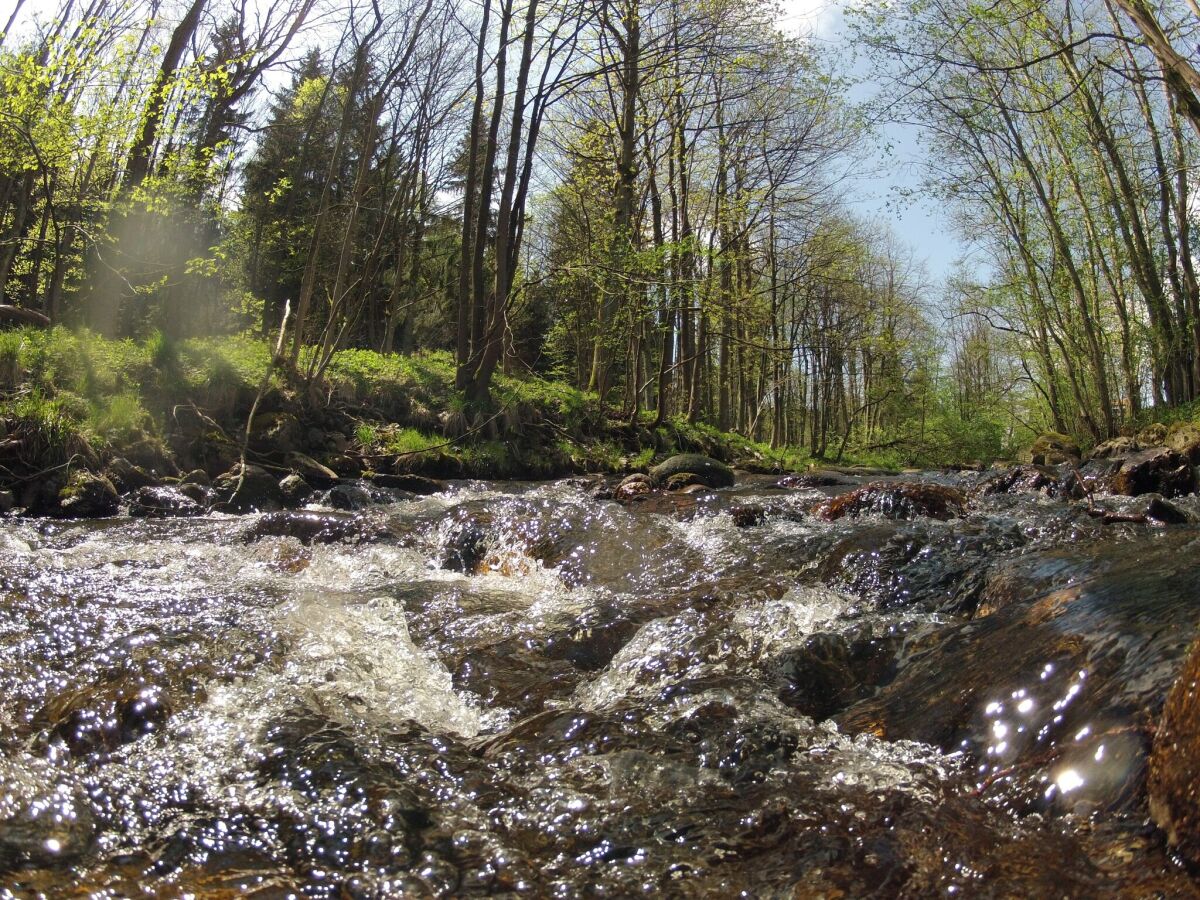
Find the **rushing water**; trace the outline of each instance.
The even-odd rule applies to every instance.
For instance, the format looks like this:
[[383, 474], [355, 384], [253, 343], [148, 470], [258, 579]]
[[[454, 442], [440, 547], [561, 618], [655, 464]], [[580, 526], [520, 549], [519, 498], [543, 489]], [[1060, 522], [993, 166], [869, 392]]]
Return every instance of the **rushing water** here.
[[[594, 500], [586, 481], [532, 485], [462, 484], [436, 497], [400, 500], [352, 515], [320, 512], [319, 529], [276, 517], [5, 523], [0, 544], [0, 896], [376, 897], [522, 893], [539, 896], [1190, 896], [1194, 885], [1148, 825], [1141, 790], [1149, 721], [1200, 615], [1186, 609], [1200, 572], [1200, 528], [1101, 524], [1079, 508], [1033, 496], [988, 498], [957, 521], [819, 520], [809, 510], [823, 495], [749, 478], [734, 490], [621, 504]], [[762, 504], [766, 521], [739, 529], [730, 508]]]

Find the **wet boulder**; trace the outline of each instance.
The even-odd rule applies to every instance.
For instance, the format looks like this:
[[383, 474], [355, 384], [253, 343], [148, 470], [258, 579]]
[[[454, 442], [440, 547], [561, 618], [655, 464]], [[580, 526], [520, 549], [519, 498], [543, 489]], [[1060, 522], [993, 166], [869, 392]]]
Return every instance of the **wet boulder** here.
[[134, 517], [155, 518], [183, 517], [201, 515], [205, 510], [200, 504], [177, 488], [171, 487], [152, 487], [146, 486], [135, 491], [128, 497], [129, 515]]
[[1084, 492], [1074, 472], [1063, 475], [1058, 469], [1047, 466], [1019, 465], [1001, 470], [985, 478], [972, 492], [977, 496], [984, 496], [1013, 493], [1035, 493], [1057, 499], [1077, 498], [1083, 496]]
[[1077, 443], [1069, 436], [1053, 432], [1048, 432], [1041, 435], [1035, 440], [1030, 449], [1031, 461], [1034, 465], [1055, 465], [1067, 462], [1078, 462], [1081, 457], [1080, 449]]
[[1200, 542], [1191, 530], [1169, 530], [1150, 545], [1119, 538], [1021, 554], [993, 564], [987, 573], [975, 619], [941, 627], [907, 646], [895, 677], [875, 695], [836, 715], [840, 726], [850, 733], [869, 732], [890, 740], [917, 740], [960, 752], [975, 763], [985, 789], [1030, 786], [1019, 802], [1027, 809], [1131, 809], [1137, 802], [1150, 748], [1148, 737], [1200, 621], [1200, 607], [1184, 600], [1200, 593]]
[[263, 515], [245, 531], [243, 541], [252, 542], [267, 537], [293, 537], [305, 545], [350, 542], [356, 543], [372, 540], [384, 533], [383, 529], [372, 524], [360, 517], [305, 511], [280, 511]]
[[107, 477], [81, 469], [77, 469], [71, 473], [66, 485], [58, 491], [59, 504], [58, 515], [69, 518], [101, 518], [115, 515], [119, 508], [119, 498], [115, 487]]
[[336, 509], [356, 511], [368, 508], [376, 502], [374, 497], [368, 489], [361, 484], [338, 484], [328, 491], [323, 503]]
[[440, 493], [446, 490], [445, 483], [435, 479], [413, 474], [390, 474], [382, 473], [374, 475], [371, 479], [376, 486], [384, 489], [405, 491], [417, 495], [426, 496]]
[[733, 471], [726, 465], [704, 454], [677, 454], [651, 469], [649, 474], [652, 481], [656, 486], [665, 486], [673, 476], [689, 474], [708, 487], [718, 488], [733, 486], [735, 478]]
[[821, 506], [820, 515], [829, 521], [870, 514], [879, 515], [885, 518], [905, 520], [920, 516], [944, 520], [964, 515], [966, 499], [964, 494], [956, 488], [926, 483], [888, 482], [875, 482], [834, 498]]
[[279, 510], [284, 504], [284, 498], [276, 478], [259, 466], [247, 464], [244, 467], [237, 465], [221, 475], [214, 481], [214, 487], [228, 511], [237, 512], [258, 511], [262, 512]]
[[1110, 479], [1109, 488], [1114, 493], [1129, 496], [1136, 496], [1148, 493], [1157, 493], [1169, 498], [1185, 495], [1195, 490], [1195, 475], [1189, 460], [1176, 451], [1163, 447], [1156, 447], [1127, 456], [1122, 462], [1120, 470]]
[[690, 491], [695, 492], [711, 488], [705, 477], [691, 472], [681, 472], [670, 475], [662, 487], [669, 492], [679, 492]]
[[758, 526], [764, 524], [767, 518], [767, 510], [760, 504], [743, 504], [731, 508], [730, 514], [735, 526], [739, 528]]
[[487, 553], [487, 522], [463, 512], [456, 515], [442, 527], [437, 551], [435, 557], [437, 563], [442, 569], [469, 574], [475, 573], [482, 565]]
[[1166, 834], [1169, 842], [1190, 865], [1200, 864], [1200, 641], [1192, 645], [1182, 669], [1169, 693], [1155, 736], [1150, 760], [1148, 788], [1150, 809], [1154, 821]]
[[641, 473], [634, 473], [623, 479], [617, 486], [613, 492], [613, 499], [622, 502], [628, 501], [639, 495], [647, 494], [655, 488], [649, 475]]
[[810, 488], [834, 486], [848, 486], [856, 483], [854, 479], [838, 472], [818, 469], [805, 473], [796, 473], [785, 476], [777, 482], [777, 486], [784, 488]]

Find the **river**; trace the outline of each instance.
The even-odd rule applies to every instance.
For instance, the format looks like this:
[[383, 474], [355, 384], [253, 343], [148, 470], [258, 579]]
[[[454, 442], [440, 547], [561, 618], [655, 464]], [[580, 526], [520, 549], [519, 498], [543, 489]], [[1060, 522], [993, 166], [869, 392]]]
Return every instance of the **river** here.
[[[749, 475], [727, 490], [617, 502], [593, 499], [594, 479], [531, 484], [460, 482], [431, 497], [406, 497], [357, 512], [88, 521], [6, 520], [0, 540], [0, 896], [384, 897], [519, 894], [540, 897], [977, 897], [1197, 896], [1147, 817], [1143, 781], [1153, 721], [1200, 619], [1200, 527], [1102, 522], [1084, 508], [1031, 492], [973, 496], [964, 515], [945, 520], [868, 515], [825, 522], [813, 506], [849, 485], [786, 489]], [[971, 493], [981, 475], [920, 475]]]

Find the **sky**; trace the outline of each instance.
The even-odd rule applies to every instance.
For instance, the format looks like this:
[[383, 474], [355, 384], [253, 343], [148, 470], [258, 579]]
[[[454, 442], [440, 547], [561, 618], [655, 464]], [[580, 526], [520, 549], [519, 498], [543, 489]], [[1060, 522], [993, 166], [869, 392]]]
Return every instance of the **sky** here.
[[[899, 237], [912, 247], [917, 257], [926, 261], [930, 275], [939, 281], [949, 274], [957, 261], [966, 254], [966, 247], [954, 227], [934, 204], [906, 199], [899, 192], [919, 188], [921, 164], [925, 155], [915, 126], [888, 125], [881, 136], [891, 145], [891, 156], [880, 155], [879, 173], [856, 178], [849, 191], [848, 202], [861, 215], [880, 218], [890, 223]], [[781, 15], [776, 22], [785, 33], [803, 35], [833, 48], [845, 47], [849, 58], [850, 47], [843, 19], [841, 0], [781, 0]], [[865, 60], [857, 60], [852, 75], [863, 80], [856, 90], [856, 96], [865, 100], [875, 88], [870, 79], [870, 67]]]

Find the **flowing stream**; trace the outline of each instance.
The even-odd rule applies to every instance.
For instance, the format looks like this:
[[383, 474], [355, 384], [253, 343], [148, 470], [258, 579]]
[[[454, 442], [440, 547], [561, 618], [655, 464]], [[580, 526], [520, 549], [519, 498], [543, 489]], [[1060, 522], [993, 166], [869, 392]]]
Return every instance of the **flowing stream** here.
[[[811, 507], [837, 488], [780, 489], [768, 478], [744, 478], [735, 489], [620, 503], [593, 499], [589, 480], [533, 484], [460, 483], [433, 497], [399, 499], [361, 511], [159, 520], [7, 521], [0, 541], [0, 896], [390, 897], [519, 894], [541, 897], [709, 896], [796, 897], [1191, 897], [1198, 892], [1148, 821], [1142, 786], [1153, 718], [1200, 618], [1200, 527], [1100, 523], [1083, 508], [1027, 493], [974, 499], [961, 519], [819, 519]], [[975, 476], [928, 476], [969, 489]]]

